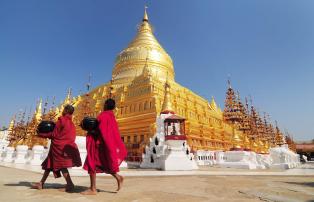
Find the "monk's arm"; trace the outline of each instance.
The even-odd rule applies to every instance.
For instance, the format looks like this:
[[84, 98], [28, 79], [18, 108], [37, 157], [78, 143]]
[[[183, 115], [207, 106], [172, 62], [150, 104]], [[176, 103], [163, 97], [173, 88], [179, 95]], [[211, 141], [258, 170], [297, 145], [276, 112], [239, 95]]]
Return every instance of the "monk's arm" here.
[[45, 138], [47, 138], [51, 139], [52, 133], [53, 132], [48, 132], [50, 133], [38, 133], [38, 136]]

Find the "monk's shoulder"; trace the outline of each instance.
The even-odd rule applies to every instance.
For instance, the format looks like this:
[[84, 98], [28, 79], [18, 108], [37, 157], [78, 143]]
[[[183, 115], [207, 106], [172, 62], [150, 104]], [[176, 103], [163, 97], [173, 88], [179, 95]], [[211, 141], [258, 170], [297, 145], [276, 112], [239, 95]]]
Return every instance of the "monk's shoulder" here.
[[98, 123], [103, 123], [108, 121], [108, 120], [112, 119], [112, 112], [110, 111], [105, 111], [101, 112], [97, 118], [97, 120], [100, 122]]
[[61, 117], [58, 117], [58, 119], [56, 123], [57, 124], [62, 125], [64, 122], [63, 116], [59, 116]]

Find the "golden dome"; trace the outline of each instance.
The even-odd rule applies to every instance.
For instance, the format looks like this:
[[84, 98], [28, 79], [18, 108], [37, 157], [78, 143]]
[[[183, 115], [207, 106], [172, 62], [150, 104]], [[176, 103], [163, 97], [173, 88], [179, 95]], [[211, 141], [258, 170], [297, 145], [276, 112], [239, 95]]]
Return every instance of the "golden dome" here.
[[137, 35], [135, 37], [128, 46], [128, 47], [123, 50], [119, 54], [116, 58], [115, 64], [112, 75], [112, 78], [115, 83], [124, 83], [132, 81], [134, 78], [142, 73], [145, 66], [149, 66], [148, 67], [153, 76], [157, 76], [162, 80], [166, 80], [167, 76], [169, 80], [174, 80], [174, 74], [173, 63], [171, 58], [162, 47], [157, 40], [153, 34], [152, 28], [148, 20], [148, 16], [145, 8], [144, 16], [141, 24], [138, 29]]

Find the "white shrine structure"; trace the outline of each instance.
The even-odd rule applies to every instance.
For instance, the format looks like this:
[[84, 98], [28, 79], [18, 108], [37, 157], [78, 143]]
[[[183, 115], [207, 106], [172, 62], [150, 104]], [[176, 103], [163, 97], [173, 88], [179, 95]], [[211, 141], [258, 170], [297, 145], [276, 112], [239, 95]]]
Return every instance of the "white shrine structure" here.
[[149, 145], [145, 147], [145, 152], [143, 155], [143, 160], [139, 167], [143, 168], [151, 168], [163, 170], [188, 170], [199, 169], [194, 159], [194, 155], [190, 152], [190, 148], [187, 144], [184, 127], [185, 119], [176, 115], [171, 112], [165, 112], [167, 113], [162, 113], [158, 116], [156, 121], [157, 129], [156, 134], [150, 140]]

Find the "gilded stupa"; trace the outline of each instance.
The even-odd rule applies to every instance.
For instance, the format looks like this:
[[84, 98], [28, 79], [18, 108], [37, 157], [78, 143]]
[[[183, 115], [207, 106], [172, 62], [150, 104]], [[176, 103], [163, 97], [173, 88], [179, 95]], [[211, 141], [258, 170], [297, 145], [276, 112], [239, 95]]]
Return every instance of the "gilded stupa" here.
[[[213, 97], [210, 102], [192, 91], [182, 86], [175, 81], [175, 73], [172, 60], [169, 55], [154, 36], [152, 27], [149, 21], [148, 15], [145, 8], [144, 16], [135, 37], [124, 50], [121, 51], [116, 58], [111, 81], [90, 91], [88, 94], [74, 98], [74, 105], [77, 109], [74, 115], [74, 120], [78, 125], [81, 120], [83, 112], [86, 110], [84, 103], [88, 102], [92, 108], [90, 116], [96, 116], [102, 109], [104, 98], [113, 97], [117, 103], [116, 115], [119, 125], [122, 138], [127, 146], [130, 156], [141, 156], [146, 145], [156, 130], [156, 118], [167, 106], [171, 106], [173, 111], [178, 115], [186, 118], [186, 131], [188, 143], [193, 150], [227, 150], [232, 147], [233, 128], [228, 124], [223, 122], [223, 112], [216, 104]], [[78, 127], [78, 135], [82, 135], [85, 133]], [[166, 88], [169, 95], [165, 100]], [[169, 87], [165, 88], [166, 83]]]

